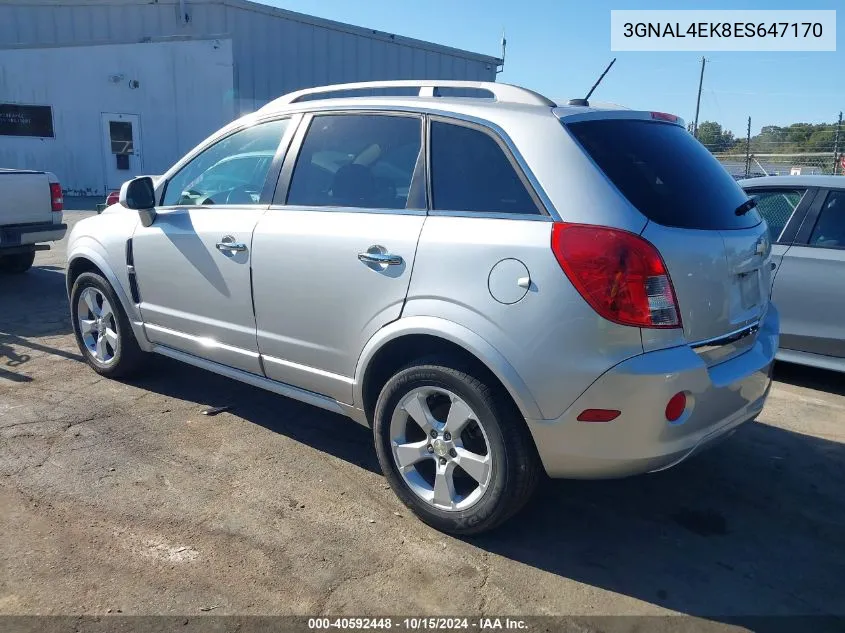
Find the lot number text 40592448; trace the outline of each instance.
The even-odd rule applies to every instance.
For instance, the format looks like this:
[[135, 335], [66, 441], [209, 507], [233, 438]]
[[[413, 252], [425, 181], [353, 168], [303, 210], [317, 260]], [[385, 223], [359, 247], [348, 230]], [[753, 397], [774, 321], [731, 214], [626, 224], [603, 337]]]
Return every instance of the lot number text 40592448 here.
[[524, 630], [528, 629], [528, 624], [523, 619], [486, 617], [478, 618], [452, 617], [405, 617], [401, 618], [379, 617], [368, 618], [358, 617], [343, 617], [333, 618], [321, 617], [308, 619], [308, 629], [313, 630], [346, 629], [356, 630], [379, 629], [413, 630], [473, 630], [477, 631]]

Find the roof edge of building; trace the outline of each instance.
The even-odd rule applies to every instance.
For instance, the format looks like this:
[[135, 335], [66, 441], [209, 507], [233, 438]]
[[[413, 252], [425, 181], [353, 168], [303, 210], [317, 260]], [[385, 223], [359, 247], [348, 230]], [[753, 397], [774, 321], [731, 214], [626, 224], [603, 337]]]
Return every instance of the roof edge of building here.
[[[188, 7], [192, 4], [216, 4], [280, 17], [310, 25], [400, 44], [433, 52], [437, 52], [497, 66], [502, 64], [503, 60], [497, 57], [417, 39], [310, 15], [264, 4], [251, 0], [187, 0]], [[150, 4], [150, 0], [4, 0], [4, 4], [30, 7], [39, 6], [94, 6]], [[159, 0], [154, 4], [165, 5], [178, 5], [180, 0]]]
[[151, 36], [129, 41], [97, 40], [86, 40], [77, 42], [34, 44], [12, 44], [0, 46], [0, 50], [52, 49], [57, 48], [68, 48], [102, 46], [118, 46], [193, 41], [232, 40], [231, 34], [220, 34], [198, 35], [185, 34], [179, 35]]
[[496, 57], [418, 39], [336, 21], [263, 4], [252, 0], [199, 0], [211, 4], [220, 4], [284, 17], [299, 22], [368, 37], [376, 37], [385, 41], [398, 43], [435, 52], [441, 52], [491, 64], [502, 65], [502, 60]]

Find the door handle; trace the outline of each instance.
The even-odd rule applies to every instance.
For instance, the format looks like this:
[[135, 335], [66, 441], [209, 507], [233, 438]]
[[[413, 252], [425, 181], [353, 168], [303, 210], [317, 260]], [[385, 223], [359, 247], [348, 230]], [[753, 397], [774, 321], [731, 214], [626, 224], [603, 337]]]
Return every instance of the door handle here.
[[234, 237], [226, 235], [222, 238], [221, 242], [216, 243], [216, 248], [222, 252], [242, 252], [247, 250], [246, 244], [235, 241]]
[[365, 263], [383, 265], [400, 265], [404, 262], [401, 256], [400, 256], [387, 253], [367, 251], [358, 254], [358, 259]]

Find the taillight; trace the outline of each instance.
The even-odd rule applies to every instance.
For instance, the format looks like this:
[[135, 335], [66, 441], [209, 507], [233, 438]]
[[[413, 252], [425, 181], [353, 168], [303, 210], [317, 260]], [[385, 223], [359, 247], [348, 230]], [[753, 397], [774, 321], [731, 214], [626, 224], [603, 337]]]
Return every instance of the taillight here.
[[63, 196], [60, 183], [50, 183], [51, 203], [51, 208], [53, 212], [63, 212]]
[[110, 206], [119, 202], [119, 191], [113, 191], [108, 194], [106, 201], [106, 206]]
[[552, 233], [552, 250], [562, 269], [578, 292], [601, 317], [620, 324], [648, 328], [675, 328], [681, 325], [679, 310], [673, 287], [663, 260], [655, 247], [640, 236], [621, 230], [598, 226], [561, 223], [554, 223]]
[[680, 122], [680, 118], [677, 116], [672, 114], [661, 112], [651, 112], [651, 118], [655, 120], [660, 120], [678, 124]]

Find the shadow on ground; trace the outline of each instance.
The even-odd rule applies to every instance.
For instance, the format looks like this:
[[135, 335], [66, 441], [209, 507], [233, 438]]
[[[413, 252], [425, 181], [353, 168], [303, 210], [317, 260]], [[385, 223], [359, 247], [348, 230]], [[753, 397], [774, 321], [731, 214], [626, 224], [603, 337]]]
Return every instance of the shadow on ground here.
[[72, 332], [65, 285], [64, 269], [54, 266], [35, 266], [24, 274], [0, 274], [0, 336], [33, 337], [61, 335]]
[[322, 410], [164, 357], [152, 356], [142, 375], [130, 382], [135, 386], [167, 396], [197, 403], [197, 410], [228, 405], [232, 413], [246, 420], [340, 458], [375, 473], [381, 473], [375, 454], [371, 431], [343, 416]]
[[673, 469], [656, 474], [615, 481], [548, 481], [526, 511], [498, 532], [472, 540], [479, 547], [541, 569], [684, 613], [705, 616], [845, 613], [845, 508], [842, 503], [845, 480], [845, 445], [753, 422], [722, 444]]
[[[525, 511], [493, 533], [466, 540], [474, 546], [542, 570], [688, 614], [727, 620], [728, 616], [845, 613], [845, 506], [842, 502], [845, 479], [845, 445], [791, 432], [757, 422], [748, 424], [729, 440], [692, 460], [666, 472], [617, 481], [546, 481]], [[228, 405], [240, 417], [369, 470], [381, 472], [373, 451], [370, 431], [342, 417], [163, 358], [155, 360], [155, 368], [134, 384], [155, 392], [197, 403], [197, 408]]]
[[82, 361], [82, 355], [45, 344], [32, 339], [68, 334], [72, 331], [65, 285], [64, 269], [56, 266], [35, 266], [26, 273], [16, 275], [0, 274], [0, 380], [9, 380], [15, 382], [30, 382], [31, 378], [15, 371], [31, 360], [34, 353], [45, 353]]
[[806, 388], [832, 393], [845, 396], [845, 374], [812, 367], [808, 367], [779, 361], [775, 366], [774, 376], [775, 380]]

